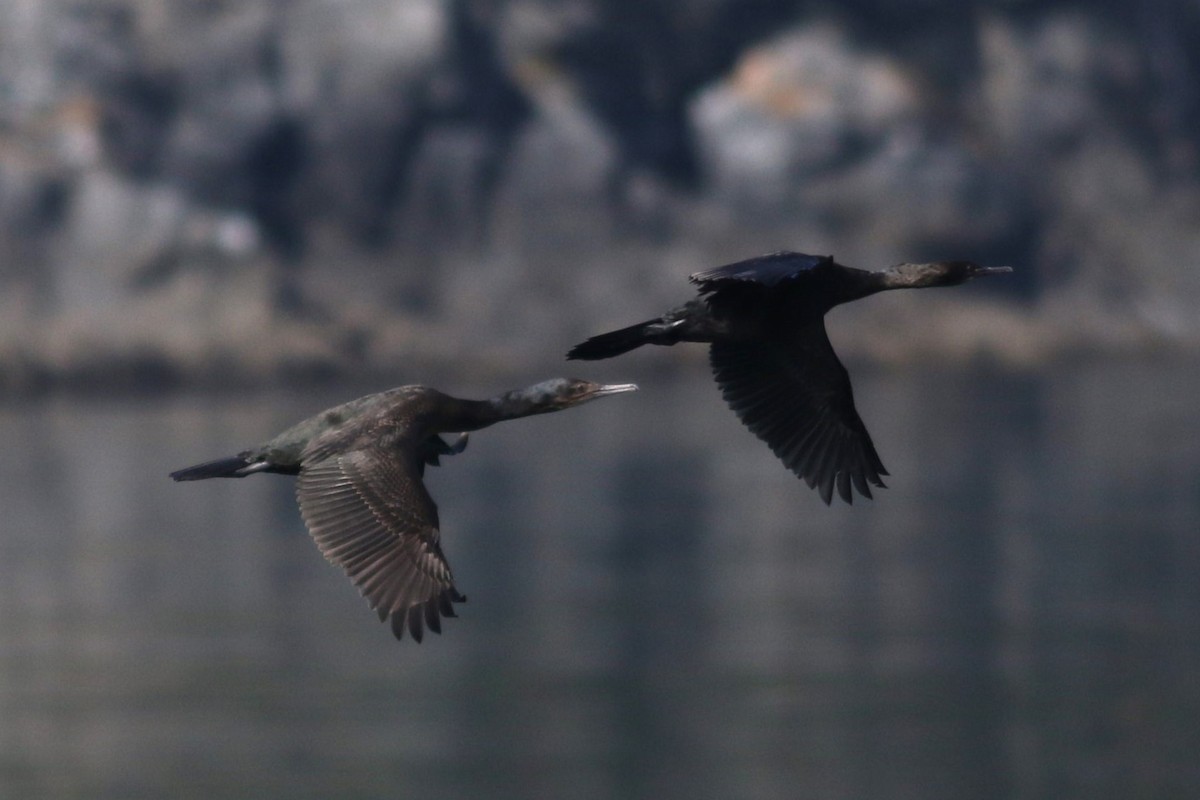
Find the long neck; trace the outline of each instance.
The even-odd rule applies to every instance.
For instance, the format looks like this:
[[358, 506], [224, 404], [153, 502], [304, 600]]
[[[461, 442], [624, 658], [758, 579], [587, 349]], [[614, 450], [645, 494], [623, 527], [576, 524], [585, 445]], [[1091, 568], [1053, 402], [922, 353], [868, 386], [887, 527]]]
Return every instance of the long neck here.
[[538, 384], [522, 389], [510, 391], [484, 401], [491, 406], [498, 420], [514, 419], [558, 410], [561, 406], [555, 402], [556, 396], [548, 388], [548, 384]]
[[897, 284], [898, 280], [891, 269], [880, 271], [871, 271], [838, 265], [839, 269], [830, 279], [831, 286], [825, 296], [829, 302], [826, 310], [834, 306], [864, 298], [879, 292], [895, 288], [907, 288]]
[[456, 400], [446, 409], [444, 414], [439, 414], [441, 424], [440, 428], [445, 431], [469, 431], [481, 429], [502, 421], [514, 419], [555, 410], [545, 395], [532, 391], [536, 386], [526, 389], [510, 391], [486, 400]]
[[876, 293], [896, 289], [922, 288], [941, 285], [945, 275], [933, 265], [904, 263], [878, 271], [868, 271], [844, 266], [839, 273], [834, 305], [848, 302], [870, 296]]

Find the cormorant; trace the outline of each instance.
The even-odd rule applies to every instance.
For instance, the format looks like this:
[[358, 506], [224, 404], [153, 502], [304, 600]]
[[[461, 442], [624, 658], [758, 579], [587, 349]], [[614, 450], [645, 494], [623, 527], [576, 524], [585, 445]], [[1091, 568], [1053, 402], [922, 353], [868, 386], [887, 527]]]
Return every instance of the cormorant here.
[[579, 379], [556, 378], [480, 401], [459, 399], [421, 385], [402, 386], [340, 404], [295, 425], [264, 444], [241, 453], [172, 472], [173, 480], [186, 481], [220, 477], [239, 478], [262, 471], [298, 476], [295, 492], [304, 522], [320, 550], [329, 561], [343, 568], [383, 621], [390, 617], [393, 634], [402, 639], [406, 627], [413, 639], [420, 643], [424, 626], [439, 634], [442, 617], [456, 617], [452, 604], [467, 600], [457, 590], [439, 542], [440, 537], [437, 507], [423, 484], [424, 465], [438, 465], [440, 456], [460, 453], [468, 443], [464, 432], [450, 445], [437, 434], [477, 430], [502, 421], [561, 410], [601, 397], [636, 390], [636, 384], [598, 384]]
[[882, 476], [888, 474], [855, 407], [849, 376], [833, 350], [824, 326], [824, 315], [835, 306], [887, 290], [957, 285], [976, 277], [1012, 272], [1010, 267], [982, 267], [966, 260], [900, 264], [881, 271], [866, 271], [837, 264], [832, 257], [783, 251], [749, 259], [691, 275], [689, 280], [698, 286], [700, 296], [658, 318], [591, 338], [568, 351], [567, 359], [597, 360], [612, 357], [646, 344], [673, 345], [679, 342], [710, 342], [710, 364], [724, 398], [745, 425], [771, 448], [789, 469], [818, 490], [825, 503], [830, 504], [835, 486], [844, 501], [852, 503], [851, 484], [865, 497], [871, 498], [869, 484], [884, 488]]

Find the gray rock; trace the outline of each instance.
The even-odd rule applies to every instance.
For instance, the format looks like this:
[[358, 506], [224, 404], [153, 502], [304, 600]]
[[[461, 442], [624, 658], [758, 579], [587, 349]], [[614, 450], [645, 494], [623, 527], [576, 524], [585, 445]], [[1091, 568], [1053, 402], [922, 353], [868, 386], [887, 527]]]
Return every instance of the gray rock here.
[[[802, 4], [718, 0], [681, 4], [660, 0], [432, 0], [349, 4], [318, 0], [23, 2], [0, 3], [0, 374], [105, 376], [104, 362], [167, 364], [180, 378], [287, 375], [299, 363], [304, 374], [386, 370], [397, 362], [523, 364], [558, 355], [570, 339], [680, 300], [687, 272], [775, 248], [828, 252], [862, 266], [949, 255], [1016, 264], [1013, 279], [982, 291], [1022, 290], [1027, 309], [987, 318], [1025, 321], [1025, 335], [996, 335], [997, 343], [1038, 340], [1037, 354], [1054, 353], [1054, 330], [1066, 341], [1200, 343], [1195, 255], [1200, 179], [1194, 46], [1200, 14], [1184, 4], [1084, 8], [1054, 1], [963, 4], [940, 0], [903, 8], [877, 0], [847, 0], [835, 20], [812, 20]], [[29, 377], [0, 379], [1, 386], [29, 385]]]

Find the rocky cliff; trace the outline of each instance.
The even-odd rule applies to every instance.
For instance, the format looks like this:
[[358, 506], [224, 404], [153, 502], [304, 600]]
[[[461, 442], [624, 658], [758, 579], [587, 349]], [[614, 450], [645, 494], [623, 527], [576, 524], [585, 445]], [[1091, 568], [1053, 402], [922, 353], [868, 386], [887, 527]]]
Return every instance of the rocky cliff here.
[[21, 392], [62, 385], [259, 383], [357, 374], [415, 378], [416, 366], [455, 363], [474, 370], [553, 372], [567, 344], [604, 326], [627, 323], [688, 296], [687, 272], [778, 248], [833, 254], [846, 263], [873, 268], [904, 260], [957, 256], [1018, 268], [1008, 284], [916, 302], [881, 300], [842, 312], [844, 353], [901, 359], [921, 353], [1032, 362], [1083, 351], [1195, 348], [1200, 342], [1200, 95], [1200, 7], [1166, 0], [1136, 4], [855, 0], [836, 4], [750, 0], [403, 0], [351, 4], [322, 0], [105, 0], [15, 0], [0, 5], [0, 392]]

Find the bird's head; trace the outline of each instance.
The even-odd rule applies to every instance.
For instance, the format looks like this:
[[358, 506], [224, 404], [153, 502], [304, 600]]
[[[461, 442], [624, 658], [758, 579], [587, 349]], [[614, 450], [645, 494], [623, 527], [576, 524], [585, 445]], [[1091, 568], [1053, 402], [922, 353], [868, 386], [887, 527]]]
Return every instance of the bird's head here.
[[638, 390], [637, 384], [600, 384], [577, 378], [554, 378], [535, 385], [530, 390], [539, 404], [544, 404], [547, 411], [559, 410], [579, 405], [597, 398]]
[[974, 262], [961, 260], [951, 260], [926, 263], [904, 263], [892, 269], [903, 276], [905, 284], [916, 287], [956, 286], [974, 278], [1013, 272], [1010, 266], [984, 267]]

